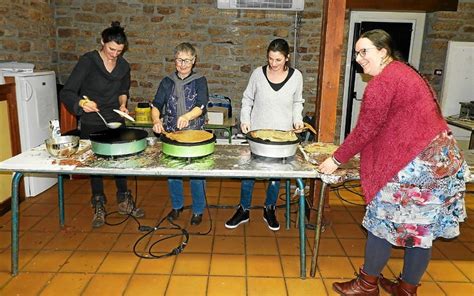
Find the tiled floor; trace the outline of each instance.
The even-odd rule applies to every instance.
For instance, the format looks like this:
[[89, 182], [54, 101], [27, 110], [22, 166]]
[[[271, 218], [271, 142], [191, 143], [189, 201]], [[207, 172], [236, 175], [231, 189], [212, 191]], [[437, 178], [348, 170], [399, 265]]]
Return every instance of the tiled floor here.
[[[237, 180], [207, 180], [207, 193], [212, 221], [206, 212], [203, 224], [197, 226], [189, 226], [190, 210], [186, 210], [178, 222], [191, 233], [188, 246], [181, 255], [152, 260], [139, 258], [132, 253], [133, 246], [143, 233], [138, 231], [138, 225], [133, 219], [116, 226], [105, 226], [99, 229], [91, 229], [92, 210], [89, 205], [90, 194], [88, 180], [84, 179], [66, 180], [66, 227], [62, 229], [58, 226], [57, 193], [55, 186], [38, 197], [27, 200], [21, 204], [20, 273], [15, 279], [10, 276], [10, 214], [0, 217], [0, 295], [273, 295], [334, 295], [331, 286], [332, 281], [351, 278], [363, 261], [365, 234], [360, 225], [364, 207], [343, 202], [332, 192], [330, 197], [332, 225], [323, 233], [320, 249], [319, 268], [315, 278], [299, 279], [299, 253], [298, 232], [295, 227], [288, 231], [283, 228], [275, 233], [268, 229], [263, 221], [261, 209], [251, 210], [251, 222], [234, 230], [225, 230], [224, 223], [232, 214], [234, 210], [221, 206], [238, 204], [240, 184]], [[462, 224], [461, 236], [449, 242], [437, 241], [433, 250], [433, 258], [419, 290], [419, 295], [474, 295], [474, 223], [470, 220]], [[146, 210], [146, 218], [140, 220], [140, 224], [153, 226], [170, 210], [166, 181], [162, 179], [141, 179], [128, 181], [131, 189], [138, 198], [138, 204]], [[389, 276], [400, 273], [403, 255], [400, 250], [394, 250], [391, 259], [383, 273]], [[179, 235], [173, 239], [163, 241], [152, 249], [155, 255], [159, 255], [176, 247], [181, 239]], [[136, 249], [141, 252], [166, 234], [177, 231], [163, 230], [143, 239]], [[115, 209], [114, 193], [115, 187], [112, 180], [106, 180], [109, 212]], [[257, 182], [254, 194], [254, 206], [263, 204], [264, 182]], [[356, 203], [361, 203], [361, 198], [347, 191], [340, 191], [342, 197]], [[314, 234], [308, 229], [307, 253], [310, 257]], [[467, 198], [469, 215], [474, 217], [474, 204], [471, 193]], [[282, 226], [284, 221], [282, 208], [277, 212]], [[188, 190], [185, 204], [191, 203]], [[117, 218], [111, 217], [108, 222], [118, 222]], [[206, 236], [196, 234], [210, 231]], [[309, 271], [310, 258], [307, 262]]]

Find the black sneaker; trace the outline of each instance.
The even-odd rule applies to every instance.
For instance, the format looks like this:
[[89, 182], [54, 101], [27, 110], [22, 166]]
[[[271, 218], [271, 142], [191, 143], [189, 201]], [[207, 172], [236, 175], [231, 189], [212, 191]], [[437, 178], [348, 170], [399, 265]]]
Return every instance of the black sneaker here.
[[267, 224], [269, 229], [273, 231], [276, 231], [280, 229], [280, 226], [278, 220], [277, 222], [276, 213], [276, 209], [275, 205], [269, 205], [271, 206], [266, 206], [264, 209], [264, 213], [263, 218], [264, 220]]
[[203, 214], [194, 214], [193, 212], [190, 223], [192, 225], [199, 225], [201, 223]]
[[179, 218], [180, 213], [183, 211], [184, 207], [179, 208], [181, 209], [172, 209], [168, 215], [167, 214], [167, 219], [171, 221], [173, 221]]
[[237, 228], [240, 224], [245, 223], [249, 221], [249, 210], [244, 210], [240, 204], [238, 208], [232, 218], [228, 220], [225, 224], [225, 227], [229, 229], [233, 229]]

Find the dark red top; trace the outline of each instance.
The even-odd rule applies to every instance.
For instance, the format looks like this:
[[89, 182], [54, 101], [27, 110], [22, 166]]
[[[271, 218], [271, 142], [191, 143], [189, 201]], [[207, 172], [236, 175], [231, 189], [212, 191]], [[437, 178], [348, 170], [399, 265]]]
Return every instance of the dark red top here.
[[353, 130], [334, 154], [335, 158], [342, 163], [346, 162], [356, 154], [360, 153], [360, 169], [361, 183], [366, 202], [370, 203], [378, 191], [383, 187], [402, 169], [412, 160], [441, 132], [448, 129], [446, 122], [438, 110], [432, 90], [420, 76], [413, 69], [401, 62], [395, 61], [387, 65], [380, 74], [374, 77], [369, 81], [365, 90], [358, 120]]

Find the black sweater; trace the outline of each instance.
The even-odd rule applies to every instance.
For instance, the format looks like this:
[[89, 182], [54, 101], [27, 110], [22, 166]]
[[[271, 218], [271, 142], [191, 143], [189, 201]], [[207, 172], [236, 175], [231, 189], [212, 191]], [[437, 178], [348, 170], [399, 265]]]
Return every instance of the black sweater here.
[[108, 72], [98, 52], [94, 50], [81, 56], [60, 93], [60, 98], [70, 112], [80, 117], [81, 124], [92, 125], [104, 125], [99, 117], [95, 112], [85, 113], [78, 104], [83, 95], [87, 96], [97, 104], [101, 114], [109, 121], [124, 121], [121, 117], [112, 110], [120, 108], [119, 98], [120, 94], [129, 96], [130, 80], [130, 67], [127, 61], [121, 56], [118, 57], [116, 66], [111, 73]]

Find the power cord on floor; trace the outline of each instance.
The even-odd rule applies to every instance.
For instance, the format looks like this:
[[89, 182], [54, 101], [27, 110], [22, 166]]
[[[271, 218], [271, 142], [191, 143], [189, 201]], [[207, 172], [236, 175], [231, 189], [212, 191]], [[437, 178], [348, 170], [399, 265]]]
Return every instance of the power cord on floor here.
[[[203, 233], [199, 232], [188, 232], [188, 230], [182, 227], [170, 219], [168, 219], [169, 213], [164, 217], [153, 227], [152, 226], [140, 225], [138, 226], [139, 231], [147, 231], [139, 238], [138, 238], [133, 247], [133, 251], [136, 256], [141, 258], [148, 259], [157, 259], [177, 255], [184, 251], [185, 247], [189, 244], [190, 235], [206, 235], [210, 233], [212, 229], [212, 223], [213, 225], [212, 216], [208, 205], [206, 207], [209, 218], [209, 227], [207, 231]], [[168, 234], [149, 245], [148, 249], [145, 254], [137, 252], [137, 247], [143, 239], [159, 230], [175, 230], [180, 233]], [[155, 246], [164, 241], [174, 238], [179, 236], [183, 236], [182, 242], [176, 247], [170, 251], [164, 254], [159, 254], [154, 252], [153, 250]], [[169, 222], [173, 226], [169, 227], [163, 227], [162, 224], [165, 220]], [[207, 195], [204, 187], [203, 189], [206, 205], [208, 204], [207, 199]], [[188, 209], [193, 208], [190, 206], [185, 206], [184, 209]]]

